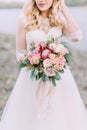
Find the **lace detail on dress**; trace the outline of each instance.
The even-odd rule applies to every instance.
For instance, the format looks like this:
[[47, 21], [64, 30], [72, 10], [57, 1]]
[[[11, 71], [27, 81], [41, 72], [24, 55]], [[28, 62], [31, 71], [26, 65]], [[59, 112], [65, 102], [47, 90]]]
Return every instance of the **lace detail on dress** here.
[[69, 40], [73, 42], [80, 41], [83, 37], [83, 35], [80, 29], [75, 32], [69, 34], [69, 36], [67, 36]]
[[[17, 51], [16, 53], [16, 57], [19, 62], [20, 62], [21, 58], [25, 55], [26, 51], [27, 50], [20, 50], [22, 51]], [[22, 52], [23, 52], [23, 53], [22, 54]]]
[[[73, 42], [80, 41], [83, 37], [83, 35], [80, 29], [75, 32], [70, 33], [68, 34], [70, 35], [66, 36], [69, 40]], [[65, 18], [63, 14], [62, 13], [61, 11], [60, 13], [60, 18], [64, 23], [66, 27], [67, 23]]]
[[16, 52], [16, 57], [19, 62], [20, 60], [23, 55], [22, 53], [18, 52]]

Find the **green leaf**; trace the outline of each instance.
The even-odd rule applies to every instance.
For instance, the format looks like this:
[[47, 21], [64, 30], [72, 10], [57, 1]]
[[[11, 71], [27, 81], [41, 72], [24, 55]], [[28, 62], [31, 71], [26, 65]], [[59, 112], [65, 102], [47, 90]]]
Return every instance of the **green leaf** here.
[[30, 64], [30, 61], [27, 59], [23, 61], [23, 64], [27, 65]]
[[43, 72], [39, 72], [38, 74], [40, 79], [41, 78], [43, 74]]
[[64, 68], [63, 70], [59, 70], [60, 73], [64, 73]]
[[22, 68], [26, 66], [26, 65], [22, 63], [18, 65], [20, 66], [18, 67]]
[[35, 43], [33, 41], [31, 44], [32, 47], [35, 47]]
[[73, 57], [71, 52], [69, 50], [69, 56], [72, 61], [73, 59]]
[[51, 36], [51, 41], [53, 42], [55, 40], [53, 36]]
[[47, 41], [47, 44], [53, 43], [52, 42], [49, 38]]
[[55, 41], [53, 40], [55, 40], [53, 36], [51, 36], [47, 41], [46, 43], [49, 44], [53, 42]]
[[48, 79], [48, 78], [46, 74], [44, 74], [42, 75], [42, 79], [45, 83]]
[[73, 60], [71, 52], [69, 50], [69, 52], [70, 53], [65, 55], [66, 62], [72, 61]]
[[22, 68], [28, 65], [29, 64], [30, 64], [29, 60], [25, 59], [27, 60], [25, 60], [21, 63], [19, 65], [20, 68]]
[[34, 73], [35, 76], [38, 75], [39, 71], [38, 68], [35, 68]]
[[60, 37], [63, 37], [64, 35], [65, 34], [61, 34]]
[[35, 79], [37, 80], [41, 79], [40, 78], [39, 74], [35, 76]]
[[67, 42], [62, 42], [61, 44], [65, 46], [63, 47], [69, 48], [67, 44]]
[[52, 83], [55, 87], [56, 86], [56, 82], [55, 77], [52, 77]]
[[61, 77], [58, 72], [56, 72], [55, 77], [58, 81], [59, 79], [60, 81]]
[[64, 69], [67, 69], [66, 65], [64, 65]]
[[31, 71], [30, 78], [33, 80], [35, 78], [34, 71], [35, 70]]

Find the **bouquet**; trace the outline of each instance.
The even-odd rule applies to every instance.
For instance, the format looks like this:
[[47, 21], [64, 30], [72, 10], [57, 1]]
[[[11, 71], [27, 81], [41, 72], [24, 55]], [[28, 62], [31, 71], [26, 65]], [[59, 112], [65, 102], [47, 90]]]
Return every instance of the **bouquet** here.
[[31, 71], [30, 78], [36, 80], [42, 79], [43, 82], [50, 81], [51, 81], [54, 86], [56, 86], [56, 80], [58, 80], [62, 79], [61, 74], [65, 72], [64, 71], [66, 68], [66, 64], [70, 62], [72, 59], [72, 55], [68, 47], [67, 48], [67, 43], [65, 42], [61, 42], [61, 37], [57, 38], [52, 37], [50, 38], [45, 42], [44, 41], [35, 43], [36, 42], [32, 42], [28, 50], [20, 53], [24, 53], [24, 55], [22, 59], [19, 64], [19, 65], [21, 68], [26, 67], [28, 71]]

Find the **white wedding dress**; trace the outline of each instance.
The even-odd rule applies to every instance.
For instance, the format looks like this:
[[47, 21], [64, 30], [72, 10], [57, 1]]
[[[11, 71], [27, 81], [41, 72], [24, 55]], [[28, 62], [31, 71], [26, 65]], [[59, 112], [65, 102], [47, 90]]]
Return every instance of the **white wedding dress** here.
[[[28, 72], [25, 67], [21, 70], [19, 75], [12, 92], [8, 100], [3, 113], [2, 116], [0, 124], [0, 130], [87, 130], [87, 112], [82, 100], [78, 89], [71, 73], [68, 67], [67, 68], [64, 74], [61, 75], [63, 80], [57, 81], [57, 85], [54, 90], [55, 91], [50, 91], [52, 92], [48, 94], [50, 84], [49, 82], [44, 86], [38, 90], [38, 85], [39, 81], [32, 81], [30, 78], [30, 72]], [[52, 27], [47, 34], [44, 31], [37, 29], [33, 31], [30, 31], [26, 33], [26, 37], [27, 49], [32, 41], [36, 42], [47, 40], [47, 39], [51, 34], [55, 37], [61, 36], [62, 32], [60, 28], [61, 27]], [[69, 38], [73, 41], [74, 38], [81, 39], [81, 33], [77, 31], [76, 33], [72, 34], [70, 34]], [[17, 58], [18, 60], [21, 56], [21, 55], [17, 53]], [[37, 90], [38, 92], [38, 96], [36, 96], [37, 94]]]

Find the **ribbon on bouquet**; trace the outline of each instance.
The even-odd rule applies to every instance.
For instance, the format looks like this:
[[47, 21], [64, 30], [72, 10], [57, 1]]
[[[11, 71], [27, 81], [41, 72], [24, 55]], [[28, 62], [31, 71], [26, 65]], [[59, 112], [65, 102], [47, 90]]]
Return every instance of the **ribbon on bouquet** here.
[[48, 114], [49, 110], [53, 109], [52, 99], [54, 95], [55, 91], [55, 87], [53, 86], [51, 81], [48, 81], [48, 85], [47, 82], [44, 82], [40, 79], [38, 82], [37, 90], [36, 91], [36, 95], [37, 109], [37, 115], [39, 120], [46, 118], [46, 117]]

